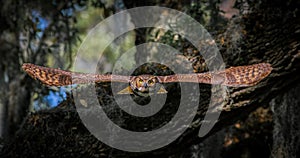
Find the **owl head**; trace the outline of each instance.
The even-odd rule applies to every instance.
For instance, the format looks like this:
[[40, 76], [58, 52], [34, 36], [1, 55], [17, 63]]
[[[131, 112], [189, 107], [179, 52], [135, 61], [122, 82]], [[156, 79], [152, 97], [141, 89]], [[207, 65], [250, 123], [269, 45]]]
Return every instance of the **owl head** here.
[[158, 81], [156, 77], [152, 75], [141, 75], [139, 76], [135, 76], [131, 79], [130, 86], [134, 93], [141, 96], [148, 96], [149, 94], [150, 93], [155, 91], [156, 85], [156, 84]]

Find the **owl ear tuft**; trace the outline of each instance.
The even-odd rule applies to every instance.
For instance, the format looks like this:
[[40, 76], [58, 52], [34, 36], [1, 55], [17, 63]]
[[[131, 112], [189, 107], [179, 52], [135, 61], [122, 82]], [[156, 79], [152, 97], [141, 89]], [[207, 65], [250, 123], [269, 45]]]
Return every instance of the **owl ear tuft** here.
[[118, 94], [133, 94], [133, 92], [130, 86], [127, 86], [127, 87], [117, 93]]

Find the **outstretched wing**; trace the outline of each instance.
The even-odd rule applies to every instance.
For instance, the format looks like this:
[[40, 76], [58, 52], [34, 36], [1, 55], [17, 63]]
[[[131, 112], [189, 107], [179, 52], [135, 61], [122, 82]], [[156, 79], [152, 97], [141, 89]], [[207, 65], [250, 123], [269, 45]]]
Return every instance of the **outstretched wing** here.
[[212, 72], [193, 74], [178, 74], [167, 76], [157, 76], [158, 80], [162, 83], [179, 82], [190, 82], [199, 83], [214, 84], [218, 84], [235, 87], [240, 87], [251, 86], [255, 85], [270, 74], [272, 70], [271, 64], [267, 63], [258, 63], [260, 64], [256, 64], [247, 66], [243, 66], [233, 67], [226, 69], [223, 71]]
[[129, 82], [130, 78], [129, 76], [114, 75], [106, 74], [103, 75], [99, 74], [94, 74], [80, 73], [67, 71], [53, 68], [49, 68], [35, 65], [30, 63], [26, 63], [22, 65], [22, 69], [28, 73], [32, 78], [37, 79], [43, 83], [50, 86], [62, 86], [74, 84], [80, 84], [98, 82]]
[[[228, 68], [223, 71], [212, 72], [193, 74], [178, 74], [166, 76], [157, 76], [157, 78], [160, 83], [181, 82], [192, 82], [196, 83], [217, 84], [221, 84], [223, 85], [237, 87], [252, 86], [256, 84], [266, 77], [271, 73], [272, 69], [271, 65], [267, 63], [262, 63], [246, 66], [241, 66]], [[62, 86], [74, 84], [80, 84], [98, 82], [120, 82], [129, 83], [131, 77], [129, 76], [114, 75], [106, 74], [107, 75], [92, 74], [73, 72], [39, 66], [29, 63], [25, 63], [22, 67], [32, 78], [40, 80], [43, 83], [50, 86]]]

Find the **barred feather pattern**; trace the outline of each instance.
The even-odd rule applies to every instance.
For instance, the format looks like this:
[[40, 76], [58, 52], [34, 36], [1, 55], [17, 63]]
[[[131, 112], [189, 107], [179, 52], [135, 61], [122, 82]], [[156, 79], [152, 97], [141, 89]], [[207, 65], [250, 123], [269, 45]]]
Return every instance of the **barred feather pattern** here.
[[[255, 85], [270, 74], [272, 70], [271, 64], [267, 63], [261, 63], [245, 66], [240, 66], [228, 68], [223, 71], [209, 72], [205, 73], [187, 74], [178, 74], [166, 76], [140, 75], [144, 78], [149, 78], [156, 77], [156, 81], [159, 83], [184, 82], [189, 82], [211, 84], [219, 84], [234, 87], [242, 87], [251, 86]], [[22, 67], [24, 71], [28, 73], [31, 77], [40, 81], [44, 84], [51, 86], [62, 86], [74, 84], [81, 84], [97, 82], [116, 82], [133, 83], [137, 77], [135, 76], [109, 75], [111, 74], [95, 74], [81, 73], [68, 71], [52, 68], [43, 67], [28, 63], [24, 63]]]
[[59, 69], [44, 67], [36, 65], [29, 63], [23, 63], [22, 68], [28, 75], [37, 80], [38, 80], [44, 84], [50, 86], [64, 86], [74, 84], [83, 84], [97, 82], [125, 82], [125, 83], [130, 81], [130, 77], [126, 76], [117, 75], [103, 74], [105, 75], [95, 74], [83, 73], [67, 71]]
[[205, 73], [187, 74], [178, 74], [167, 76], [158, 76], [158, 80], [162, 83], [179, 82], [191, 82], [198, 83], [215, 84], [219, 84], [228, 86], [233, 87], [243, 87], [256, 85], [258, 83], [263, 79], [269, 75], [271, 73], [272, 69], [271, 65], [268, 63], [258, 63], [260, 64], [256, 64], [245, 66], [243, 66], [231, 67], [223, 71], [209, 72]]

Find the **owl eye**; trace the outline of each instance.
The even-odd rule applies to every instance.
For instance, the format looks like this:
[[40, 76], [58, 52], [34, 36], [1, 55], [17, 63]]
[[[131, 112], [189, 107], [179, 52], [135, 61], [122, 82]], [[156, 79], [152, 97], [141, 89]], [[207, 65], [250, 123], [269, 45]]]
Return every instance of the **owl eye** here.
[[140, 83], [142, 83], [145, 82], [141, 79], [140, 78], [138, 82]]
[[153, 84], [155, 82], [153, 80], [149, 80], [148, 83], [149, 84]]

